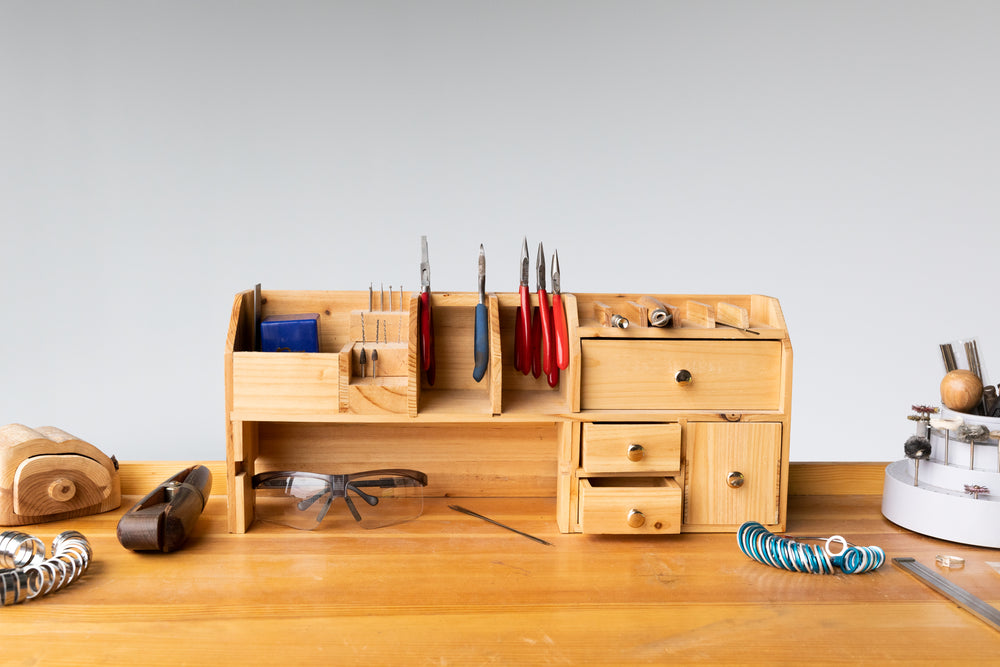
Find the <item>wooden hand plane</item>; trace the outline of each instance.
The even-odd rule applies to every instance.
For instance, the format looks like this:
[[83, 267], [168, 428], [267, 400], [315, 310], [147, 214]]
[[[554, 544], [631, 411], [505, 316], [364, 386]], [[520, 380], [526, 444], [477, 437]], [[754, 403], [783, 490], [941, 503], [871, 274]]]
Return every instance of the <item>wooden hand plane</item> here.
[[192, 532], [195, 524], [202, 512], [209, 497], [212, 483], [211, 471], [205, 465], [196, 465], [181, 471], [165, 481], [141, 500], [120, 519], [117, 528], [117, 538], [122, 545], [129, 550], [170, 552], [181, 548]]

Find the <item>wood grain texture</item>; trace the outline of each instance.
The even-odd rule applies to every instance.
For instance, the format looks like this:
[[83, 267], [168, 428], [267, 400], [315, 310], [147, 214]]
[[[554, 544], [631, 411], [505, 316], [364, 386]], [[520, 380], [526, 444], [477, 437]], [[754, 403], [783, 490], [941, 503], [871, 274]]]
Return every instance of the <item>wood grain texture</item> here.
[[[273, 664], [276, 655], [289, 664], [371, 665], [376, 664], [467, 664], [543, 665], [710, 664], [789, 665], [809, 664], [948, 665], [987, 664], [1000, 650], [1000, 634], [889, 564], [870, 574], [825, 576], [789, 573], [755, 563], [738, 551], [731, 534], [600, 536], [561, 534], [553, 519], [555, 498], [463, 499], [469, 508], [554, 543], [551, 548], [447, 509], [447, 499], [430, 500], [421, 519], [372, 532], [349, 527], [304, 533], [257, 523], [244, 535], [227, 534], [224, 496], [213, 497], [184, 549], [171, 554], [136, 554], [119, 546], [113, 530], [123, 510], [30, 528], [47, 543], [63, 529], [80, 530], [94, 545], [94, 564], [76, 584], [41, 599], [3, 609], [0, 639], [6, 664], [246, 664]], [[883, 546], [889, 557], [912, 556], [933, 568], [934, 555], [945, 552], [966, 558], [966, 569], [943, 573], [952, 581], [994, 605], [1000, 604], [1000, 577], [984, 564], [997, 558], [995, 550], [946, 543], [902, 530], [881, 517], [879, 494], [790, 496], [788, 533], [802, 535], [843, 535], [855, 544]], [[178, 462], [122, 465], [126, 493], [146, 479], [161, 480], [184, 465]], [[805, 471], [817, 484], [829, 477], [839, 489], [856, 475], [837, 472], [841, 464], [792, 464], [792, 478]]]

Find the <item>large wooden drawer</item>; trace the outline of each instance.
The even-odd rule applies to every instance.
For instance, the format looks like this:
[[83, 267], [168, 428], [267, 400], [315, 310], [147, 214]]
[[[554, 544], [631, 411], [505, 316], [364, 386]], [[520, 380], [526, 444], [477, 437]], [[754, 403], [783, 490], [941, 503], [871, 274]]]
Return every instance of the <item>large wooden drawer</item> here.
[[734, 411], [780, 409], [781, 341], [607, 339], [582, 339], [581, 409], [660, 409]]
[[649, 424], [621, 423], [584, 423], [582, 431], [582, 468], [591, 473], [666, 472], [680, 471], [681, 437], [681, 426], [675, 423], [653, 423]]
[[596, 477], [581, 479], [579, 483], [579, 517], [582, 532], [593, 534], [674, 534], [680, 532], [682, 517], [682, 489], [674, 479], [661, 477], [630, 477], [612, 478]]

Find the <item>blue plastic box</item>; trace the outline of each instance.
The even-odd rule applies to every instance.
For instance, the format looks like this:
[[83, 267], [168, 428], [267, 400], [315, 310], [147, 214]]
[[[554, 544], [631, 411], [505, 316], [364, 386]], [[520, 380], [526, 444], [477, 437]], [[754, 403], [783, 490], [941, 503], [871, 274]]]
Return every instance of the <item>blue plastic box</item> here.
[[261, 352], [319, 352], [319, 315], [315, 313], [278, 315], [265, 317], [260, 324]]

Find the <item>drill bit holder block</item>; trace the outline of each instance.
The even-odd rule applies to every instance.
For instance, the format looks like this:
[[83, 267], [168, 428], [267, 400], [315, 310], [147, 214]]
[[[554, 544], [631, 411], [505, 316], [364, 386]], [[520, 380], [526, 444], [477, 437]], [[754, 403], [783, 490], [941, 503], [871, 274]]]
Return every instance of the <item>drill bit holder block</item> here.
[[[226, 345], [227, 476], [230, 532], [245, 533], [254, 521], [253, 474], [270, 470], [348, 471], [406, 466], [428, 473], [428, 497], [553, 497], [557, 524], [562, 532], [664, 535], [681, 532], [732, 532], [749, 519], [780, 533], [785, 526], [791, 394], [791, 347], [778, 300], [762, 295], [562, 294], [568, 343], [567, 363], [557, 376], [516, 363], [519, 292], [485, 293], [488, 361], [484, 375], [475, 360], [478, 292], [430, 292], [435, 362], [433, 380], [421, 366], [420, 295], [410, 292], [387, 310], [366, 291], [262, 291], [258, 309], [253, 289], [235, 296]], [[266, 353], [253, 350], [255, 316], [318, 313], [318, 353]], [[628, 328], [607, 327], [600, 317], [602, 307], [634, 319]], [[540, 306], [537, 292], [529, 294], [528, 308]]]

